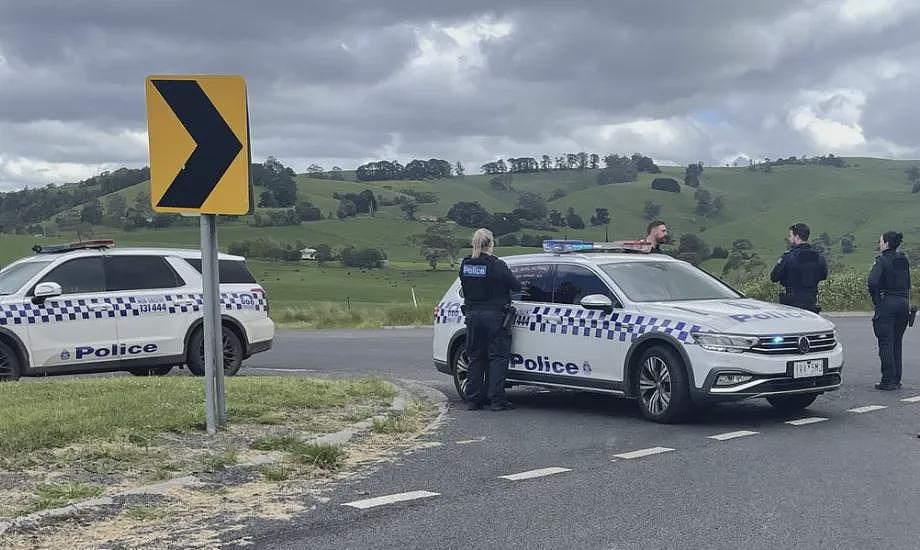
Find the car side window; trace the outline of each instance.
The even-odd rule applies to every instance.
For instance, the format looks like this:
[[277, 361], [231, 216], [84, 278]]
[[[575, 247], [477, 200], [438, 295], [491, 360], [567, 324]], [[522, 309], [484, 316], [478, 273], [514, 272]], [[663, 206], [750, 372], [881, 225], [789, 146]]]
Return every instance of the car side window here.
[[558, 304], [579, 304], [584, 297], [595, 294], [607, 295], [616, 305], [618, 300], [605, 283], [592, 271], [582, 266], [561, 264], [557, 266], [554, 287], [554, 302]]
[[112, 291], [122, 291], [178, 288], [184, 284], [179, 276], [163, 257], [146, 255], [130, 256], [119, 256], [106, 257], [106, 270], [107, 290]]
[[513, 300], [528, 302], [552, 302], [554, 266], [550, 264], [530, 264], [526, 265], [518, 265], [510, 266], [511, 271], [521, 284], [522, 290], [511, 295]]
[[55, 268], [41, 279], [40, 283], [51, 282], [60, 284], [63, 295], [102, 292], [106, 291], [106, 283], [103, 256], [80, 258], [68, 261]]

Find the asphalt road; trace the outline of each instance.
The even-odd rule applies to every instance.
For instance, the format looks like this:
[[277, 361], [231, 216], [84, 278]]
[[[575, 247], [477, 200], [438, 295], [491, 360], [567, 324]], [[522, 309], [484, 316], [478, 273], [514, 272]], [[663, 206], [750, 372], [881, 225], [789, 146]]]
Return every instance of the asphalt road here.
[[[420, 381], [444, 391], [452, 399], [447, 421], [427, 439], [432, 443], [364, 476], [342, 483], [327, 495], [331, 500], [292, 521], [252, 527], [253, 542], [259, 548], [531, 548], [919, 548], [920, 536], [920, 401], [901, 401], [920, 395], [920, 329], [907, 331], [904, 390], [880, 393], [871, 386], [879, 379], [875, 342], [867, 317], [835, 318], [847, 354], [843, 389], [821, 397], [806, 413], [783, 417], [762, 400], [715, 407], [687, 425], [657, 425], [641, 419], [631, 402], [586, 393], [512, 389], [509, 393], [519, 409], [507, 412], [468, 412], [458, 404], [450, 377], [436, 372], [431, 363], [431, 330], [281, 332], [272, 351], [253, 358], [247, 365], [256, 372], [296, 371], [335, 376], [372, 375]], [[360, 508], [363, 500], [420, 491], [433, 494], [403, 502]], [[499, 477], [548, 468], [540, 477], [518, 480]], [[804, 418], [825, 419], [798, 425], [787, 423]], [[735, 437], [724, 441], [710, 438], [724, 433]]]

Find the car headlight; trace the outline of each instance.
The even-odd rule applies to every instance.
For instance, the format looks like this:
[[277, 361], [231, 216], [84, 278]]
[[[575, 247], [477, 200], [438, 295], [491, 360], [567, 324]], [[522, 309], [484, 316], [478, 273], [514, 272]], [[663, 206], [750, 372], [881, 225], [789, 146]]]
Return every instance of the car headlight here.
[[706, 350], [723, 352], [740, 353], [747, 351], [759, 343], [759, 339], [754, 337], [708, 333], [695, 333], [691, 335], [697, 343]]

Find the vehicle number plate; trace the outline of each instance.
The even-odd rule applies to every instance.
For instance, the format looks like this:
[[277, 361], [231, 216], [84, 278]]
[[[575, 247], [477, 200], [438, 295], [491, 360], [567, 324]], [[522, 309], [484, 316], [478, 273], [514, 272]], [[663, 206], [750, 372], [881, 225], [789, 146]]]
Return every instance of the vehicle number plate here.
[[800, 378], [815, 377], [823, 375], [824, 360], [806, 360], [804, 361], [797, 361], [793, 362], [793, 378]]

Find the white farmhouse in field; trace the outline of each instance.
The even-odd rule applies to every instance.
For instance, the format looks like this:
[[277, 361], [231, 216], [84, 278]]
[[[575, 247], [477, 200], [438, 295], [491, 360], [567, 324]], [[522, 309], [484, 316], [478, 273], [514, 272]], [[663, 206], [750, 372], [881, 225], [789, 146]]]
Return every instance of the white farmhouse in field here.
[[301, 260], [316, 261], [316, 249], [310, 248], [305, 248], [301, 250]]

